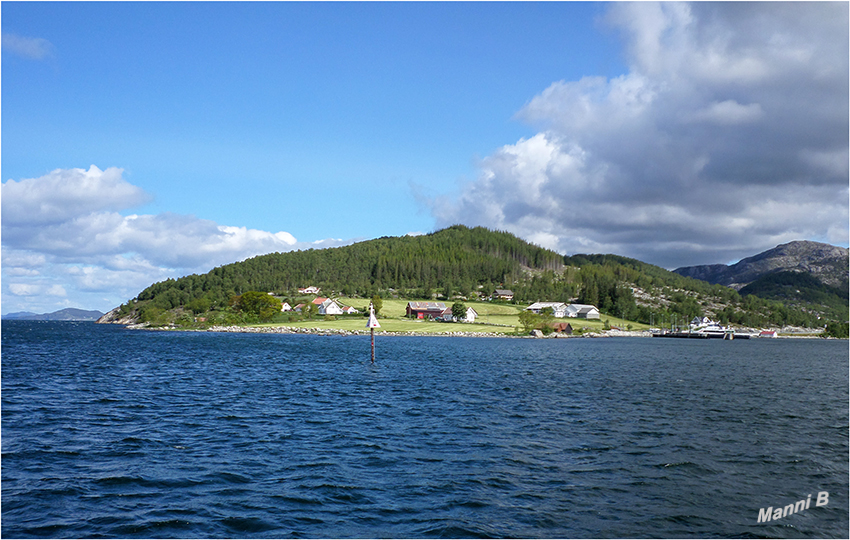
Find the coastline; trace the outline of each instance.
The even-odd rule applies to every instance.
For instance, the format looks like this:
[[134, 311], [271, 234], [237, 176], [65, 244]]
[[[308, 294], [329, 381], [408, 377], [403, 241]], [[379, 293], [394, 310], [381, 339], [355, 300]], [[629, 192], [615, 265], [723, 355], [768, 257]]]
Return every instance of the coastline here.
[[[228, 333], [277, 334], [293, 334], [341, 337], [370, 336], [370, 330], [353, 330], [283, 326], [247, 326], [231, 325], [221, 326], [217, 325], [206, 328], [182, 328], [174, 326], [168, 327], [152, 327], [145, 324], [129, 324], [124, 327], [133, 330], [200, 332]], [[631, 338], [648, 338], [653, 336], [649, 330], [635, 331], [612, 329], [599, 332], [587, 332], [577, 335], [571, 335], [554, 332], [548, 335], [519, 335], [512, 333], [478, 332], [451, 331], [435, 332], [403, 331], [405, 332], [377, 330], [374, 334], [384, 337], [401, 337], [405, 336], [436, 337], [502, 338], [525, 339], [565, 339], [626, 337]], [[761, 339], [839, 339], [837, 338], [825, 338], [814, 333], [791, 333], [770, 338], [757, 338]]]
[[[277, 326], [240, 326], [236, 325], [220, 326], [213, 326], [203, 329], [188, 329], [173, 327], [152, 327], [140, 325], [127, 325], [127, 329], [170, 331], [189, 331], [223, 333], [289, 334], [315, 335], [344, 337], [359, 336], [370, 336], [370, 330], [350, 330]], [[624, 337], [651, 337], [651, 333], [647, 331], [634, 331], [612, 330], [600, 332], [590, 332], [579, 335], [568, 335], [554, 332], [547, 336], [522, 335], [502, 333], [450, 331], [440, 332], [419, 332], [413, 331], [399, 332], [376, 330], [375, 334], [382, 337], [387, 336], [456, 337], [468, 337], [536, 339], [566, 339], [589, 338]]]

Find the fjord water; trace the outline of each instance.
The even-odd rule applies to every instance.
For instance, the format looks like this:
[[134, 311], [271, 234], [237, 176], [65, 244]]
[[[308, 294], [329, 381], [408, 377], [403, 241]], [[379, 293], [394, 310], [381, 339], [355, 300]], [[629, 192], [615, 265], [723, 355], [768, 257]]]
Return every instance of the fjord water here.
[[[848, 537], [848, 345], [847, 341], [787, 340], [522, 339], [377, 336], [377, 364], [369, 365], [369, 337], [138, 331], [89, 323], [4, 321], [2, 328], [2, 536], [7, 537], [313, 537]], [[813, 495], [811, 508], [769, 523], [757, 523], [758, 509], [786, 505]], [[830, 503], [816, 508], [814, 497], [828, 491]]]

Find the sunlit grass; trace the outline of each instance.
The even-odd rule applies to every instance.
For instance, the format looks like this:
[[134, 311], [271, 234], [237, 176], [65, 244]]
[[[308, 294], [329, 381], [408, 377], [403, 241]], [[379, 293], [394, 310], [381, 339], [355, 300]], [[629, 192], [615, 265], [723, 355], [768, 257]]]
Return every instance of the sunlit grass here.
[[[387, 332], [405, 333], [410, 332], [431, 334], [436, 333], [459, 332], [478, 332], [499, 334], [514, 333], [514, 327], [499, 327], [487, 325], [470, 323], [442, 323], [402, 318], [382, 318], [378, 320], [382, 328], [376, 329], [376, 333]], [[358, 331], [366, 331], [366, 317], [338, 318], [334, 320], [325, 320], [321, 316], [315, 319], [286, 323], [277, 323], [258, 325], [267, 327], [282, 326], [297, 328], [331, 330]]]
[[[520, 325], [518, 315], [525, 306], [484, 302], [461, 302], [468, 307], [473, 307], [479, 315], [475, 323], [444, 323], [412, 319], [405, 317], [408, 300], [394, 299], [382, 299], [383, 305], [378, 319], [382, 327], [375, 332], [416, 333], [430, 334], [456, 332], [506, 334], [513, 334]], [[339, 304], [354, 307], [362, 312], [360, 316], [335, 317], [334, 320], [327, 320], [322, 316], [317, 316], [312, 319], [297, 322], [265, 324], [260, 326], [284, 326], [296, 328], [344, 331], [366, 331], [366, 317], [362, 315], [368, 310], [369, 300], [360, 298], [335, 298]], [[589, 332], [603, 332], [606, 320], [610, 326], [625, 330], [629, 329], [638, 331], [648, 329], [648, 325], [604, 315], [600, 320], [591, 320], [568, 318], [553, 320], [557, 322], [568, 322], [576, 332], [582, 329]], [[450, 308], [453, 302], [443, 302]]]

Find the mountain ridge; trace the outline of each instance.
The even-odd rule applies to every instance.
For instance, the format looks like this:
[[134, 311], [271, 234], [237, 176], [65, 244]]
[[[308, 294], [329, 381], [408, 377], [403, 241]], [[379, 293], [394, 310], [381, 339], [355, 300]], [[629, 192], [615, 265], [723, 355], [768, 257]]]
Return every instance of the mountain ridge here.
[[96, 321], [104, 315], [102, 312], [95, 310], [86, 310], [75, 308], [67, 308], [50, 313], [39, 314], [25, 311], [6, 314], [2, 316], [2, 320], [29, 320], [52, 321]]
[[847, 288], [850, 257], [848, 249], [828, 244], [810, 241], [791, 241], [742, 260], [732, 265], [716, 264], [681, 267], [672, 271], [677, 274], [715, 284], [728, 286], [739, 291], [748, 285], [767, 275], [778, 272], [800, 272], [812, 275], [825, 285], [841, 288]]

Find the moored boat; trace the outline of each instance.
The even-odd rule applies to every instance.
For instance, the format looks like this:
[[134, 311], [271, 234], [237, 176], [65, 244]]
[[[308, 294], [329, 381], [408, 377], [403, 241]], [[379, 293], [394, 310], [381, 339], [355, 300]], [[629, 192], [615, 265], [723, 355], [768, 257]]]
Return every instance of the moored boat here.
[[689, 338], [694, 339], [722, 339], [726, 340], [743, 339], [749, 339], [752, 335], [742, 332], [736, 332], [733, 328], [724, 326], [706, 317], [695, 317], [689, 326], [687, 330], [674, 331], [653, 333], [653, 337]]

